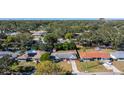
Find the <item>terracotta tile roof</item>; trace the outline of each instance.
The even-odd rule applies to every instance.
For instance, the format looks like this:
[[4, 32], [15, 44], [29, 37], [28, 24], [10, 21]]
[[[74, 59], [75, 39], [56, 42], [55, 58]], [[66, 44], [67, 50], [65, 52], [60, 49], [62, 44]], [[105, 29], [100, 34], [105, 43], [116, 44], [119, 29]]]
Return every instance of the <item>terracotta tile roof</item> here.
[[110, 55], [108, 53], [104, 52], [96, 51], [92, 51], [94, 52], [79, 52], [80, 57], [83, 58], [110, 58]]

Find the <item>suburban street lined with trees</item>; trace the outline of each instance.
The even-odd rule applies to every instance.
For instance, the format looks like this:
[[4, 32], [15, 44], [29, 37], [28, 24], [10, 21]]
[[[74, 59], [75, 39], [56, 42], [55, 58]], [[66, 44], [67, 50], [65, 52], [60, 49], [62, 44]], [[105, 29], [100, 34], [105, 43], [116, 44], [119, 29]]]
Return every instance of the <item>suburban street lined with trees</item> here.
[[[60, 75], [58, 74], [64, 75], [68, 75], [72, 74], [73, 71], [77, 73], [80, 72], [85, 74], [86, 73], [96, 73], [94, 72], [101, 73], [99, 72], [104, 73], [102, 72], [109, 73], [113, 73], [112, 69], [110, 71], [105, 68], [102, 63], [102, 59], [108, 62], [113, 62], [112, 67], [114, 67], [121, 71], [123, 74], [124, 70], [124, 67], [120, 66], [120, 65], [124, 64], [124, 52], [123, 54], [124, 48], [124, 21], [122, 20], [113, 20], [99, 19], [97, 20], [1, 20], [0, 23], [0, 74], [4, 74], [27, 75], [31, 74], [42, 75], [40, 74], [47, 75], [53, 74]], [[122, 63], [116, 63], [116, 61], [119, 62], [120, 59]], [[117, 52], [115, 55], [111, 54], [115, 52]]]

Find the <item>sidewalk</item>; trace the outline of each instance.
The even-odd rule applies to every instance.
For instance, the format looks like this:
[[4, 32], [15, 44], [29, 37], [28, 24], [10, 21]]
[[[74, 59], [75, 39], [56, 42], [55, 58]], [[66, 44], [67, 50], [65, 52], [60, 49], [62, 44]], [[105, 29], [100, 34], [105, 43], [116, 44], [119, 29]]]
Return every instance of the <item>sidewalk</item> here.
[[121, 71], [116, 68], [116, 67], [112, 65], [113, 72], [116, 72], [121, 73]]

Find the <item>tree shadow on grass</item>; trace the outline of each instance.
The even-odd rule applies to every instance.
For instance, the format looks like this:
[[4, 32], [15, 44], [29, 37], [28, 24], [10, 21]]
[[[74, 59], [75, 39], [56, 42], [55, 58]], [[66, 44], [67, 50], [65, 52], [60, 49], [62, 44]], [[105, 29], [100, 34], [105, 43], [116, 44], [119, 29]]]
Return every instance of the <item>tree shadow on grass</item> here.
[[88, 68], [88, 69], [99, 66], [101, 64], [97, 64], [95, 65], [86, 67]]

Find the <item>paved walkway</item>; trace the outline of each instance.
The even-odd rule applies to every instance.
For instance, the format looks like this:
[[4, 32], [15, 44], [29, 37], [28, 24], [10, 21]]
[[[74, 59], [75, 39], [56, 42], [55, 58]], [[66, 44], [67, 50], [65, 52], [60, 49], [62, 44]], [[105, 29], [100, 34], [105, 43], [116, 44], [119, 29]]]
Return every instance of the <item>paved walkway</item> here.
[[74, 60], [72, 60], [70, 61], [72, 68], [73, 72], [71, 73], [78, 74], [79, 72], [77, 68], [77, 66]]
[[115, 66], [107, 64], [108, 63], [104, 63], [103, 65], [106, 69], [111, 70], [116, 73], [120, 73], [122, 72], [115, 67]]

